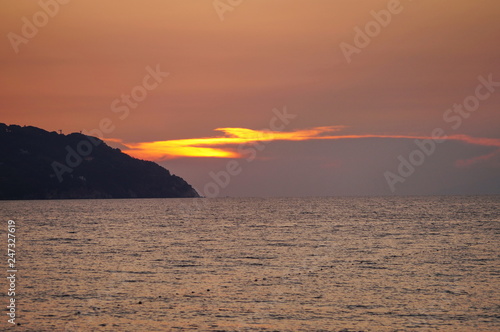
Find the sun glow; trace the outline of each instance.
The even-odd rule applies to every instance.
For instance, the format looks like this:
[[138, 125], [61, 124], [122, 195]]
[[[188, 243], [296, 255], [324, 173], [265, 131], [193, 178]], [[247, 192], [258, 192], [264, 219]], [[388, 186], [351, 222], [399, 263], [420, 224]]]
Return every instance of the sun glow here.
[[[417, 139], [422, 140], [435, 138], [427, 136], [411, 135], [373, 135], [369, 134], [357, 135], [332, 135], [332, 133], [342, 130], [346, 126], [324, 126], [287, 132], [264, 130], [255, 130], [244, 128], [218, 128], [214, 130], [224, 133], [222, 136], [147, 142], [128, 143], [112, 138], [106, 140], [110, 142], [120, 143], [127, 148], [123, 152], [140, 159], [159, 161], [169, 159], [188, 157], [233, 158], [244, 158], [241, 148], [245, 145], [259, 142], [284, 141], [327, 140], [375, 138], [402, 139]], [[500, 147], [500, 139], [476, 138], [464, 135], [454, 135], [446, 137], [441, 137], [442, 140], [460, 141], [468, 144]]]
[[[204, 157], [227, 158], [239, 158], [243, 157], [241, 153], [237, 151], [237, 147], [246, 144], [257, 142], [266, 142], [280, 140], [296, 141], [305, 140], [334, 138], [331, 136], [322, 136], [323, 134], [337, 131], [343, 128], [342, 126], [326, 126], [288, 132], [283, 132], [264, 130], [255, 130], [244, 128], [217, 128], [216, 131], [223, 132], [224, 136], [173, 140], [136, 143], [128, 143], [120, 142], [129, 149], [122, 151], [136, 158], [151, 160], [161, 160], [185, 157]], [[116, 138], [109, 141], [116, 142]]]

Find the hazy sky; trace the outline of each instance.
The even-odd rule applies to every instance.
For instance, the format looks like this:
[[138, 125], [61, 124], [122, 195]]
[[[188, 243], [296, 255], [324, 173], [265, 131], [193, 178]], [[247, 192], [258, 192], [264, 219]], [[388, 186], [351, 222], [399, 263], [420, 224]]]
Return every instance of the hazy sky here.
[[[202, 195], [255, 196], [457, 194], [500, 193], [500, 2], [496, 0], [306, 0], [178, 0], [120, 1], [69, 0], [9, 1], [0, 2], [0, 30], [3, 37], [0, 49], [0, 122], [71, 132], [101, 130], [110, 144], [135, 156], [156, 161], [195, 186]], [[438, 143], [433, 136], [448, 137]]]

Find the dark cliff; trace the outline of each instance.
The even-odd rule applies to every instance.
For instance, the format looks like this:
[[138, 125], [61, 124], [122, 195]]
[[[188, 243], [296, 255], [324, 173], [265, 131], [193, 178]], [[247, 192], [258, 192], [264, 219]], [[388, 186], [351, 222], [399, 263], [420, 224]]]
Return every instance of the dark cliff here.
[[76, 133], [65, 135], [30, 126], [24, 127], [13, 125], [8, 126], [0, 123], [0, 199], [72, 199], [95, 198], [163, 198], [200, 197], [186, 181], [153, 162], [135, 159], [109, 146], [97, 138]]

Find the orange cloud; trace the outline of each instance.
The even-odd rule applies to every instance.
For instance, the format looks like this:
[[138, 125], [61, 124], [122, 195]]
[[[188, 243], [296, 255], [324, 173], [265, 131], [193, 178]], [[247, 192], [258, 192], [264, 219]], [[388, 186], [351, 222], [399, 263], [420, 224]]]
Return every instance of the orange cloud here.
[[[255, 130], [244, 128], [218, 128], [214, 130], [224, 132], [224, 136], [186, 139], [135, 143], [129, 143], [119, 142], [129, 149], [122, 151], [134, 157], [149, 160], [161, 160], [184, 157], [205, 157], [228, 158], [240, 158], [243, 156], [230, 146], [236, 146], [247, 143], [281, 140], [296, 141], [315, 139], [323, 139], [334, 138], [331, 136], [320, 136], [325, 133], [337, 131], [345, 127], [342, 126], [327, 126], [289, 132], [261, 130]], [[109, 141], [116, 142], [116, 139], [109, 139]]]
[[[225, 134], [221, 136], [161, 141], [133, 143], [126, 143], [118, 139], [109, 138], [104, 140], [117, 143], [118, 142], [128, 148], [122, 152], [137, 158], [156, 161], [176, 158], [191, 157], [234, 158], [241, 158], [244, 156], [238, 151], [237, 147], [243, 144], [259, 142], [280, 141], [330, 140], [372, 138], [405, 139], [433, 139], [432, 137], [415, 135], [373, 135], [369, 134], [357, 135], [333, 135], [331, 134], [345, 128], [345, 126], [325, 126], [287, 132], [264, 130], [255, 130], [244, 128], [219, 128], [214, 129]], [[482, 138], [477, 138], [464, 135], [453, 135], [442, 139], [464, 142], [470, 144], [485, 146], [500, 147], [500, 139]]]
[[466, 168], [476, 164], [486, 162], [490, 160], [499, 155], [500, 155], [500, 150], [497, 150], [485, 155], [477, 156], [472, 158], [460, 160], [455, 161], [455, 166], [461, 168]]

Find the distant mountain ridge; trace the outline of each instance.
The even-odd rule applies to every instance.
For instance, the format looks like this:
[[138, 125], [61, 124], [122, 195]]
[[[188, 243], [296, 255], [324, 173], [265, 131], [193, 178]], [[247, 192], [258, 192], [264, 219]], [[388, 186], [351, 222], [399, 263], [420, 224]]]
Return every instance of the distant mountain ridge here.
[[118, 149], [112, 148], [100, 139], [77, 133], [65, 135], [30, 126], [7, 125], [0, 122], [0, 199], [75, 199], [98, 198], [166, 198], [199, 197], [198, 193], [186, 181], [153, 162], [136, 159], [123, 153]]

